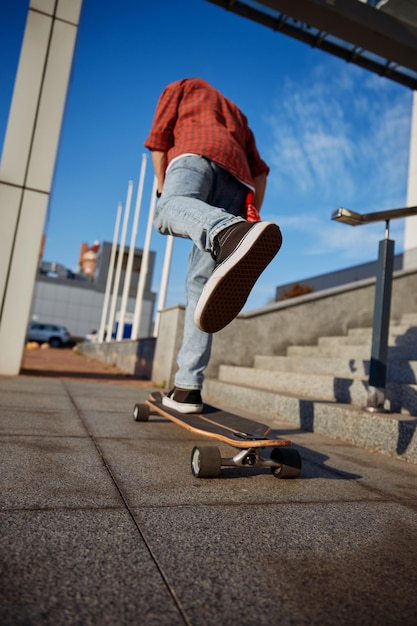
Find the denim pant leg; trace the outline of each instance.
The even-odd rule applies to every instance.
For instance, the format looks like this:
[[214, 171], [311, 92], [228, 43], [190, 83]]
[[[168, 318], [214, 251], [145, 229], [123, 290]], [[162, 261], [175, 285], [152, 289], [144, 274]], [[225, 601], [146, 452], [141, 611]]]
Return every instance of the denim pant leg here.
[[177, 361], [179, 368], [175, 377], [175, 386], [186, 389], [202, 389], [204, 378], [203, 373], [209, 361], [212, 343], [212, 335], [201, 331], [194, 323], [194, 311], [205, 283], [215, 267], [215, 262], [209, 254], [201, 250], [194, 244], [190, 252], [186, 283], [187, 303], [186, 307], [182, 345], [178, 354]]
[[205, 283], [216, 267], [210, 253], [213, 239], [220, 230], [238, 221], [243, 211], [247, 190], [244, 185], [222, 168], [203, 157], [195, 156], [187, 156], [178, 160], [169, 168], [164, 184], [162, 195], [155, 213], [154, 225], [160, 232], [193, 239], [194, 243], [190, 254], [186, 282], [187, 302], [182, 345], [177, 358], [179, 368], [175, 377], [175, 385], [185, 389], [202, 389], [204, 377], [203, 373], [209, 361], [213, 336], [198, 329], [194, 322], [194, 311]]
[[229, 208], [234, 199], [232, 188], [245, 188], [242, 184], [226, 171], [204, 157], [196, 155], [182, 157], [172, 163], [167, 172], [161, 197], [155, 210], [154, 225], [157, 230], [162, 233], [191, 239], [200, 249], [210, 252], [214, 237], [222, 230], [239, 220]]

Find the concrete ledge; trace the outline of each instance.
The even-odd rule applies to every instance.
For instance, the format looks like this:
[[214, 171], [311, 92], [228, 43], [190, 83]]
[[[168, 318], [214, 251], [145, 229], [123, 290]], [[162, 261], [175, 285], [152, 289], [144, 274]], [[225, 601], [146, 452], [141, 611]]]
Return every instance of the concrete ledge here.
[[138, 379], [151, 380], [152, 376], [152, 367], [154, 356], [156, 341], [154, 337], [135, 340], [128, 340], [99, 343], [87, 343], [85, 342], [77, 344], [78, 350], [83, 354], [98, 361], [116, 366], [121, 370], [129, 374]]
[[152, 373], [152, 379], [159, 387], [171, 388], [173, 385], [175, 373], [178, 369], [176, 361], [178, 352], [181, 346], [183, 333], [185, 313], [185, 306], [177, 305], [163, 310], [161, 315], [159, 329], [158, 338], [155, 351], [155, 355]]

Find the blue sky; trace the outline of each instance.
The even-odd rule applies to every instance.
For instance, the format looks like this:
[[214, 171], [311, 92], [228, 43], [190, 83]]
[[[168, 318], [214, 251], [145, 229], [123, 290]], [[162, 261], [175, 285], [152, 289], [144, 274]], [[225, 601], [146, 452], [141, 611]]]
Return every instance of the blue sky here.
[[[279, 223], [285, 240], [280, 253], [258, 281], [244, 310], [256, 309], [273, 300], [277, 286], [376, 259], [378, 242], [383, 236], [383, 224], [356, 228], [330, 221], [331, 212], [340, 205], [363, 213], [405, 206], [412, 99], [411, 90], [226, 11], [204, 0], [154, 0], [145, 3], [134, 0], [84, 0], [46, 228], [47, 239], [44, 258], [76, 270], [81, 242], [112, 241], [118, 201], [125, 203], [128, 181], [134, 181], [131, 221], [143, 152], [158, 96], [167, 83], [185, 77], [197, 76], [206, 79], [242, 108], [254, 132], [260, 153], [271, 167], [262, 218]], [[28, 4], [27, 0], [0, 0], [0, 147], [3, 142]], [[176, 239], [166, 305], [185, 303], [184, 280], [190, 242]], [[143, 246], [153, 174], [149, 157], [137, 244]], [[152, 289], [158, 290], [166, 239], [154, 231], [150, 247], [158, 253]], [[403, 219], [391, 224], [391, 236], [396, 242], [396, 252], [403, 251]], [[130, 243], [130, 228], [125, 242]]]

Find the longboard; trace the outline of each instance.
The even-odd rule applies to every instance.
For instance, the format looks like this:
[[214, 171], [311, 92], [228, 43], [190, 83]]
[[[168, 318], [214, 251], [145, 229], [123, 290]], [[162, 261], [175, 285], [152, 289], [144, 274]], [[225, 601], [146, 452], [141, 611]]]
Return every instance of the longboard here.
[[197, 435], [217, 440], [238, 449], [238, 453], [231, 458], [222, 458], [219, 448], [215, 446], [194, 446], [191, 457], [191, 469], [194, 476], [201, 478], [215, 477], [219, 476], [221, 468], [228, 467], [269, 467], [274, 475], [281, 478], [296, 478], [301, 472], [301, 458], [297, 450], [290, 448], [292, 441], [273, 437], [269, 426], [209, 405], [204, 405], [203, 413], [193, 414], [184, 414], [163, 405], [162, 400], [164, 396], [160, 393], [156, 392], [149, 395], [145, 403], [136, 404], [133, 413], [134, 421], [147, 421], [152, 411]]

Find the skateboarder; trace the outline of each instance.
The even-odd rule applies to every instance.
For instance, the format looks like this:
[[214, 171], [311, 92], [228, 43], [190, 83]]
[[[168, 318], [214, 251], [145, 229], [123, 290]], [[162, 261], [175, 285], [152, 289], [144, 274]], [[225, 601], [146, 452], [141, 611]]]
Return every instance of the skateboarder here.
[[178, 358], [179, 369], [176, 374], [174, 388], [164, 397], [164, 404], [184, 413], [194, 413], [202, 410], [201, 392], [205, 369], [209, 360], [213, 333], [221, 329], [233, 320], [243, 307], [256, 280], [278, 251], [282, 241], [279, 227], [271, 222], [250, 222], [245, 219], [246, 198], [251, 193], [258, 211], [262, 205], [269, 168], [259, 155], [254, 136], [244, 115], [236, 105], [208, 83], [200, 79], [182, 79], [167, 86], [158, 101], [151, 130], [144, 146], [152, 151], [152, 159], [158, 185], [157, 195], [159, 199], [155, 213], [154, 225], [159, 232], [191, 239], [194, 243], [190, 255], [186, 280], [187, 301], [183, 339]]

